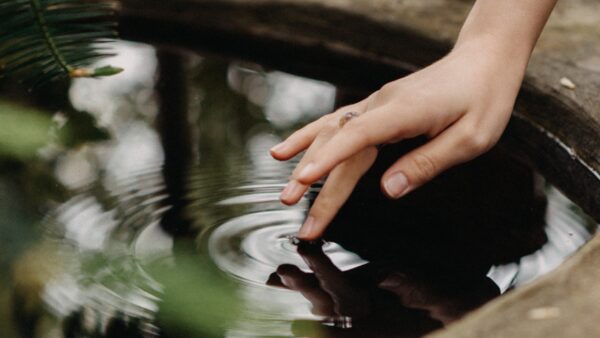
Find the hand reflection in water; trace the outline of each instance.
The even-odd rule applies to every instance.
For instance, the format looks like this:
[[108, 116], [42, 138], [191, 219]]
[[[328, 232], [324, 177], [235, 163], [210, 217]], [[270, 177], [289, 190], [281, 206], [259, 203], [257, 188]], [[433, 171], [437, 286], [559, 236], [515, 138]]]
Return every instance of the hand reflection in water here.
[[[464, 279], [450, 278], [446, 276], [418, 275], [398, 267], [384, 266], [377, 263], [370, 263], [348, 271], [340, 271], [323, 252], [320, 246], [303, 243], [298, 248], [298, 252], [313, 272], [309, 273], [304, 272], [294, 265], [282, 265], [271, 275], [267, 284], [281, 287], [300, 292], [312, 305], [314, 314], [327, 317], [322, 323], [334, 325], [321, 326], [318, 331], [326, 337], [360, 337], [419, 336], [440, 328], [500, 294], [497, 286], [484, 275]], [[297, 321], [293, 327], [295, 334], [302, 335], [314, 328], [315, 322], [305, 321]]]

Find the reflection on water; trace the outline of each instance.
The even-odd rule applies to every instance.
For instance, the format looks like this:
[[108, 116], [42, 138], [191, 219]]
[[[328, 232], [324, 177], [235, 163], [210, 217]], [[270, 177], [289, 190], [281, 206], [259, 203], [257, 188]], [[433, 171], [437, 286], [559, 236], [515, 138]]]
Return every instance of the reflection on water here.
[[[322, 243], [297, 243], [293, 237], [319, 187], [315, 186], [296, 207], [285, 207], [277, 200], [293, 165], [274, 161], [267, 152], [290, 128], [331, 110], [336, 96], [345, 93], [329, 84], [268, 70], [255, 65], [162, 50], [139, 44], [119, 43], [121, 61], [128, 71], [107, 80], [76, 80], [69, 91], [73, 105], [94, 115], [99, 123], [111, 132], [112, 140], [66, 150], [55, 161], [52, 176], [69, 190], [69, 195], [43, 216], [43, 237], [13, 266], [12, 315], [22, 337], [56, 337], [327, 336], [418, 336], [441, 327], [509, 289], [527, 283], [554, 268], [589, 238], [596, 227], [567, 199], [500, 148], [478, 160], [448, 172], [432, 183], [399, 201], [388, 201], [379, 191], [378, 177], [392, 160], [415, 145], [411, 142], [383, 149], [375, 166], [369, 171], [331, 225]], [[231, 293], [238, 296], [240, 312], [217, 313], [234, 307]], [[216, 331], [202, 326], [209, 322], [218, 325], [227, 322]], [[235, 292], [222, 287], [228, 283], [235, 285]], [[39, 290], [41, 302], [30, 301]]]
[[232, 89], [242, 94], [251, 102], [262, 107], [267, 120], [276, 127], [289, 127], [300, 120], [314, 119], [324, 114], [331, 112], [334, 107], [335, 99], [335, 87], [325, 82], [291, 76], [285, 73], [275, 71], [266, 73], [250, 65], [234, 64], [228, 70], [228, 82]]

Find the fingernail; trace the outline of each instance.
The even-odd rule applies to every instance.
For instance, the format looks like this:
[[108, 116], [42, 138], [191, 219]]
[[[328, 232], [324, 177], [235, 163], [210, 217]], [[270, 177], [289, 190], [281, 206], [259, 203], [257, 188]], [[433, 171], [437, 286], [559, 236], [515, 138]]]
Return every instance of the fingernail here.
[[306, 177], [311, 175], [313, 172], [315, 168], [315, 167], [314, 163], [308, 163], [301, 171], [300, 170], [299, 177], [306, 178]]
[[384, 183], [384, 187], [388, 195], [393, 198], [398, 198], [402, 196], [406, 191], [408, 187], [408, 182], [407, 178], [404, 174], [400, 172], [396, 172], [387, 178]]
[[282, 142], [274, 146], [270, 149], [270, 152], [276, 152], [274, 153], [282, 152], [285, 148], [285, 142]]
[[309, 216], [301, 227], [298, 233], [298, 237], [302, 239], [303, 238], [307, 238], [312, 232], [315, 226], [316, 221], [314, 217], [313, 216]]
[[298, 191], [297, 191], [300, 187], [299, 183], [294, 180], [292, 180], [287, 184], [283, 190], [280, 195], [280, 199], [284, 201], [286, 201], [292, 198]]

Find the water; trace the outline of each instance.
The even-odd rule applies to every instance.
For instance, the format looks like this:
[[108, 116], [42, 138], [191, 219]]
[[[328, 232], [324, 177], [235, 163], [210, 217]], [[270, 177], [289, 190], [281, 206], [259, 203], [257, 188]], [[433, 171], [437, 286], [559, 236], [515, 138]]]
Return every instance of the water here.
[[[39, 337], [178, 337], [319, 336], [413, 337], [438, 329], [503, 293], [527, 283], [552, 270], [590, 238], [596, 226], [581, 211], [541, 177], [509, 156], [510, 151], [501, 147], [474, 162], [447, 173], [429, 185], [399, 201], [389, 201], [379, 194], [377, 181], [388, 164], [420, 140], [385, 149], [332, 224], [321, 243], [298, 243], [294, 237], [319, 186], [315, 185], [297, 206], [285, 207], [277, 199], [294, 164], [272, 160], [267, 151], [288, 132], [334, 107], [335, 100], [348, 92], [327, 83], [273, 71], [242, 62], [155, 49], [144, 44], [119, 43], [120, 58], [112, 62], [128, 69], [121, 76], [101, 81], [77, 79], [70, 88], [70, 102], [78, 109], [87, 111], [109, 131], [112, 139], [64, 149], [46, 149], [45, 177], [65, 189], [61, 194], [46, 192], [48, 186], [34, 185], [34, 194], [50, 195], [28, 209], [38, 224], [37, 233], [11, 261], [2, 289], [3, 311], [10, 314], [1, 325], [8, 336]], [[5, 204], [16, 195], [29, 196], [22, 187], [9, 185], [12, 176], [5, 174], [1, 181], [7, 185]]]

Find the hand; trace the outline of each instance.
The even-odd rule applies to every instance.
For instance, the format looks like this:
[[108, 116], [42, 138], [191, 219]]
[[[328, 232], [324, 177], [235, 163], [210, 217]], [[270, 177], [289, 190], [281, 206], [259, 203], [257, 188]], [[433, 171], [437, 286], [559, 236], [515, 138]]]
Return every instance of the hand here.
[[[299, 233], [301, 239], [312, 240], [320, 236], [348, 197], [359, 179], [373, 163], [377, 155], [377, 145], [396, 142], [422, 135], [431, 139], [427, 143], [403, 156], [386, 171], [381, 180], [381, 189], [389, 198], [399, 198], [424, 184], [448, 168], [476, 157], [491, 148], [500, 137], [510, 117], [529, 55], [518, 58], [504, 50], [500, 50], [493, 40], [480, 39], [462, 42], [448, 55], [432, 65], [406, 77], [387, 84], [364, 100], [342, 108], [311, 123], [294, 133], [283, 142], [271, 149], [272, 156], [279, 160], [287, 160], [306, 150], [281, 195], [282, 203], [296, 204], [310, 185], [328, 174], [327, 179]], [[359, 113], [340, 128], [339, 120], [347, 112]]]

